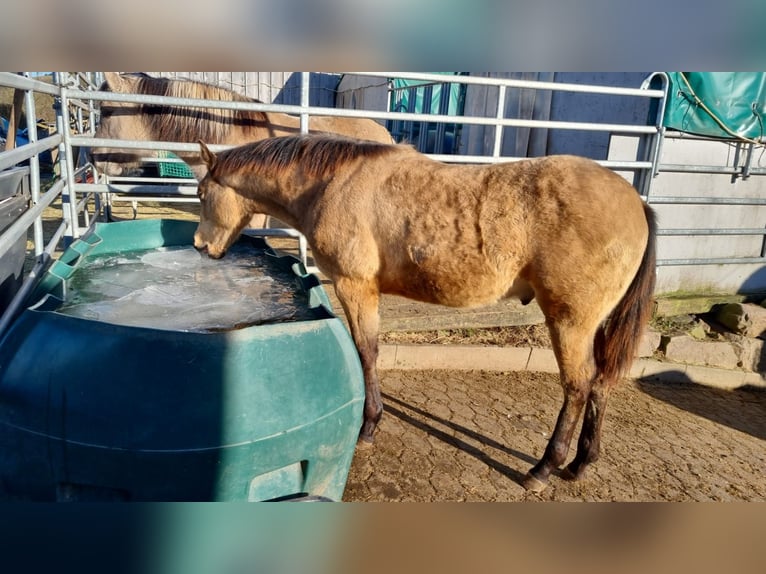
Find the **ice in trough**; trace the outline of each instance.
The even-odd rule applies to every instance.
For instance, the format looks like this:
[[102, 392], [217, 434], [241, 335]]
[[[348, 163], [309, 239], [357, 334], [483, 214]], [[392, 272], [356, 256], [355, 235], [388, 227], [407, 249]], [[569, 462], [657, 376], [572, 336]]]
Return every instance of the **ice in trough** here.
[[236, 243], [223, 259], [213, 260], [191, 247], [167, 247], [102, 256], [91, 259], [67, 281], [65, 299], [58, 312], [72, 316], [121, 325], [180, 331], [220, 331], [267, 323], [307, 320], [311, 318], [305, 293], [295, 287], [295, 275], [268, 264], [262, 252]]

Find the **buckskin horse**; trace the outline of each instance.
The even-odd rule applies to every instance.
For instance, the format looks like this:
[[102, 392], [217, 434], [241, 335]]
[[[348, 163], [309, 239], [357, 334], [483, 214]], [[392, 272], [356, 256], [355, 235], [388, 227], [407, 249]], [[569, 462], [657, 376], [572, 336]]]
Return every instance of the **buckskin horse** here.
[[526, 303], [536, 298], [546, 318], [565, 396], [554, 429], [541, 460], [526, 474], [522, 486], [533, 491], [543, 490], [552, 471], [564, 464], [583, 407], [585, 411], [575, 456], [562, 473], [565, 478], [578, 479], [599, 455], [601, 427], [610, 390], [629, 369], [650, 313], [655, 280], [655, 219], [652, 211], [622, 177], [589, 159], [562, 155], [483, 166], [450, 165], [429, 159], [408, 146], [382, 144], [329, 136], [286, 136], [252, 143], [215, 154], [201, 141], [201, 157], [209, 171], [199, 184], [200, 221], [193, 240], [196, 248], [213, 258], [222, 258], [254, 212], [264, 212], [277, 217], [305, 234], [318, 267], [331, 279], [344, 310], [363, 366], [366, 396], [360, 442], [370, 442], [383, 410], [376, 367], [380, 293], [392, 293], [427, 302], [453, 306], [477, 306], [515, 295]]
[[[289, 114], [239, 109], [219, 109], [182, 106], [103, 101], [100, 107], [100, 120], [94, 138], [192, 143], [202, 140], [209, 144], [238, 145], [271, 137], [300, 133], [300, 118]], [[99, 90], [123, 94], [132, 94], [251, 103], [260, 101], [217, 86], [190, 80], [153, 77], [143, 73], [127, 74], [105, 72], [105, 81]], [[361, 139], [393, 144], [393, 138], [382, 125], [370, 119], [327, 116], [309, 116], [309, 131], [335, 133]], [[118, 176], [139, 165], [140, 158], [151, 156], [152, 152], [114, 148], [94, 148], [91, 154], [95, 165], [102, 173]], [[177, 155], [187, 163], [198, 180], [205, 176], [206, 166], [200, 161], [198, 153], [178, 151]], [[250, 227], [262, 227], [266, 217], [260, 216], [251, 221]]]

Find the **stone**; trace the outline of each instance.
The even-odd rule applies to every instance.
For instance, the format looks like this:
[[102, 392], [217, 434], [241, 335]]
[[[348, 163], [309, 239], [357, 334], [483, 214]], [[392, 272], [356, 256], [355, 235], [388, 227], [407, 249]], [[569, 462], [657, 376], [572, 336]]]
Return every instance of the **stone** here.
[[743, 334], [751, 328], [752, 322], [748, 313], [743, 303], [728, 303], [717, 308], [715, 312], [715, 318], [720, 324], [724, 326], [732, 332], [738, 334]]
[[760, 305], [749, 303], [731, 303], [718, 308], [715, 316], [717, 321], [724, 325], [734, 333], [751, 337], [766, 338], [766, 309]]
[[744, 305], [750, 318], [752, 323], [750, 329], [746, 335], [750, 337], [755, 337], [763, 339], [766, 339], [766, 309], [759, 305], [749, 303]]
[[666, 341], [664, 345], [666, 359], [675, 362], [731, 369], [736, 369], [740, 363], [740, 359], [730, 343], [725, 341], [708, 342], [698, 341], [687, 335], [665, 337]]
[[766, 342], [760, 339], [743, 336], [732, 336], [732, 345], [740, 360], [740, 365], [743, 369], [754, 372], [761, 372], [766, 371], [766, 357], [764, 354], [764, 349]]
[[703, 341], [707, 339], [708, 332], [704, 324], [700, 322], [696, 322], [693, 326], [687, 333], [694, 339]]
[[637, 357], [652, 357], [656, 351], [660, 348], [661, 338], [661, 334], [650, 329], [646, 329], [642, 337], [637, 353]]

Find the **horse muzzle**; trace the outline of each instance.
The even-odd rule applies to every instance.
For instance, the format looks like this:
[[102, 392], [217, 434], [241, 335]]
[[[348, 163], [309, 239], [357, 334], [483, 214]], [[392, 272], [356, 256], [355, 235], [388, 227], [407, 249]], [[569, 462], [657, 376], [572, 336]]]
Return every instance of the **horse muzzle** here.
[[212, 259], [221, 259], [225, 254], [227, 250], [223, 250], [219, 252], [211, 252], [208, 244], [200, 241], [195, 237], [194, 242], [194, 248], [202, 255], [206, 255]]

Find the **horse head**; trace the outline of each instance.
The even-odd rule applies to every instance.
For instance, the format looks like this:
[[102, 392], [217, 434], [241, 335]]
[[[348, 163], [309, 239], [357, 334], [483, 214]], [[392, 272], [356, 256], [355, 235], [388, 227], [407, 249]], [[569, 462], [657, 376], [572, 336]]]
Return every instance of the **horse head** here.
[[217, 160], [216, 156], [204, 143], [200, 141], [202, 159], [207, 168], [207, 173], [201, 180], [198, 186], [197, 194], [200, 201], [200, 222], [194, 236], [194, 247], [214, 259], [218, 259], [224, 256], [227, 251], [247, 224], [252, 214], [248, 212], [244, 199], [233, 189], [218, 179], [213, 171]]
[[[140, 118], [140, 104], [127, 102], [112, 102], [104, 100], [100, 106], [100, 119], [94, 138], [133, 140], [146, 140], [146, 129]], [[91, 160], [99, 171], [108, 175], [127, 175], [140, 167], [140, 158], [152, 155], [151, 152], [127, 149], [96, 147], [91, 150]], [[140, 73], [122, 74], [111, 72], [105, 72], [105, 80], [99, 90], [103, 92], [124, 93], [139, 93], [139, 83], [142, 78], [150, 78], [146, 74]]]

